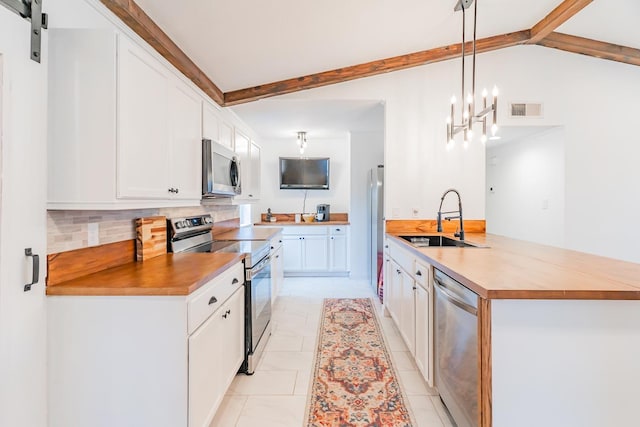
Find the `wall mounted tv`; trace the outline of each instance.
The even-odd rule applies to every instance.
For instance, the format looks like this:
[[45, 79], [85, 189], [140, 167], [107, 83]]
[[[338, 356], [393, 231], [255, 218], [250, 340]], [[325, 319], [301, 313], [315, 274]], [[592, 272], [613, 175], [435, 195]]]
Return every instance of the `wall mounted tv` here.
[[329, 158], [301, 158], [279, 157], [280, 173], [280, 189], [329, 189], [329, 176], [330, 166]]

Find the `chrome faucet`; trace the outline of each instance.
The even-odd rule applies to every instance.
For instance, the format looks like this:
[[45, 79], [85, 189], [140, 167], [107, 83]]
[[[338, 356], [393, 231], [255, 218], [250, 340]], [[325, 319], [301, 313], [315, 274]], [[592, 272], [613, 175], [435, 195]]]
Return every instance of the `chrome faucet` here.
[[[444, 214], [459, 213], [455, 216], [446, 217], [445, 220], [449, 221], [453, 219], [459, 219], [460, 223], [459, 230], [454, 235], [455, 237], [459, 237], [461, 241], [464, 241], [464, 229], [462, 207], [461, 197], [458, 191], [454, 189], [449, 189], [444, 192], [441, 198], [438, 214], [437, 212], [437, 232], [442, 232], [442, 215]], [[459, 207], [458, 211], [452, 211], [442, 212], [442, 208], [443, 202], [448, 193], [455, 192], [458, 198], [458, 203]]]

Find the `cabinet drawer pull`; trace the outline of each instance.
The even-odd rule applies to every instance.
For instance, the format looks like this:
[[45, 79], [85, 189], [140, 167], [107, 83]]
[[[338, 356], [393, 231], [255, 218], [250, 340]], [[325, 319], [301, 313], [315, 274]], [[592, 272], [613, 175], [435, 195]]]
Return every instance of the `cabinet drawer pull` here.
[[396, 271], [398, 275], [401, 274], [401, 270], [400, 269], [396, 269]]
[[276, 259], [279, 258], [279, 255], [276, 255], [275, 259], [276, 257]]
[[416, 275], [418, 276], [422, 276], [422, 274], [420, 270], [417, 270]]
[[226, 319], [230, 314], [231, 312], [231, 310], [228, 310], [221, 316]]
[[232, 280], [232, 284], [236, 284], [240, 281], [236, 278], [235, 278]]
[[338, 232], [342, 230], [340, 228], [336, 228], [336, 232], [337, 230]]
[[209, 300], [208, 304], [210, 305], [218, 302], [217, 298], [214, 296], [212, 296]]

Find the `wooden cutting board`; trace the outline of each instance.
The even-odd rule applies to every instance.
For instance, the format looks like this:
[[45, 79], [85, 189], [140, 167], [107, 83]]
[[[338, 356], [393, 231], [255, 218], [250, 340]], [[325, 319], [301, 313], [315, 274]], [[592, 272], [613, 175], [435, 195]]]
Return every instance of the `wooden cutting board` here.
[[167, 253], [166, 216], [154, 216], [152, 217], [144, 217], [136, 219], [136, 261], [144, 261]]

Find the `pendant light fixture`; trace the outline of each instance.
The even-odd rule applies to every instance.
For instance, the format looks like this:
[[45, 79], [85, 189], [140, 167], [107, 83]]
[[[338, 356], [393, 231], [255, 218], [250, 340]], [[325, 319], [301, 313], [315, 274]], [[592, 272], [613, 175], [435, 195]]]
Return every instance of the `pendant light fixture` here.
[[299, 148], [300, 154], [302, 156], [307, 145], [307, 141], [306, 132], [304, 131], [301, 131], [297, 132], [297, 144]]
[[475, 0], [473, 23], [472, 62], [472, 68], [471, 91], [465, 95], [465, 63], [466, 25], [466, 11], [474, 2], [474, 0], [458, 0], [453, 11], [458, 11], [462, 10], [462, 46], [461, 51], [462, 67], [461, 112], [462, 120], [460, 124], [456, 124], [455, 119], [455, 111], [457, 100], [455, 96], [451, 97], [450, 115], [447, 119], [447, 149], [453, 148], [455, 142], [454, 138], [456, 134], [463, 132], [464, 138], [464, 147], [467, 148], [468, 144], [473, 138], [473, 125], [478, 122], [482, 122], [482, 134], [480, 139], [483, 144], [487, 139], [487, 116], [492, 115], [491, 133], [494, 137], [498, 129], [497, 118], [498, 89], [494, 86], [492, 94], [492, 102], [488, 106], [488, 93], [485, 88], [482, 93], [482, 110], [476, 114], [475, 106], [476, 42], [477, 4], [478, 0]]

